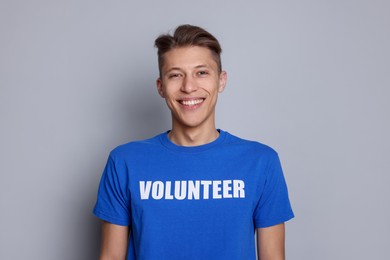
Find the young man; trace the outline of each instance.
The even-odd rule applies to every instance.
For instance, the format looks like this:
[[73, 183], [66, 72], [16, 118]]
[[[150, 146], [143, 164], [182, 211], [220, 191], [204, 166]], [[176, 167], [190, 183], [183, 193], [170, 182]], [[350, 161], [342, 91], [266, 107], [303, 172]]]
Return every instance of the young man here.
[[193, 260], [243, 260], [256, 259], [254, 234], [257, 229], [257, 250], [260, 260], [284, 260], [284, 222], [293, 217], [286, 186], [277, 153], [269, 147], [259, 143], [241, 139], [215, 127], [215, 110], [218, 94], [224, 90], [227, 77], [226, 72], [222, 70], [220, 56], [221, 48], [217, 40], [211, 34], [199, 27], [188, 25], [182, 25], [177, 28], [173, 35], [162, 35], [156, 39], [155, 44], [158, 49], [158, 58], [160, 75], [157, 81], [157, 91], [165, 100], [172, 116], [172, 129], [147, 140], [132, 142], [118, 147], [111, 152], [101, 180], [94, 214], [103, 220], [101, 259]]

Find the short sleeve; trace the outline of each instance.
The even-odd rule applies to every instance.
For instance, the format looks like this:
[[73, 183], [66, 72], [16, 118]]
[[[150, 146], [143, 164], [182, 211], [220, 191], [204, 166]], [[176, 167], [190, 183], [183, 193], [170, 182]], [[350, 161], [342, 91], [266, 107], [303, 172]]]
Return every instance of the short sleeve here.
[[97, 200], [93, 211], [94, 215], [101, 219], [114, 224], [125, 226], [130, 225], [131, 221], [130, 201], [129, 194], [127, 187], [128, 179], [128, 175], [124, 163], [119, 161], [115, 161], [112, 155], [110, 155], [102, 175], [98, 191]]
[[254, 222], [256, 228], [260, 228], [267, 227], [279, 224], [289, 220], [294, 217], [294, 216], [289, 199], [287, 187], [279, 158], [276, 151], [271, 157], [266, 168], [265, 176], [260, 188], [260, 198], [254, 213]]

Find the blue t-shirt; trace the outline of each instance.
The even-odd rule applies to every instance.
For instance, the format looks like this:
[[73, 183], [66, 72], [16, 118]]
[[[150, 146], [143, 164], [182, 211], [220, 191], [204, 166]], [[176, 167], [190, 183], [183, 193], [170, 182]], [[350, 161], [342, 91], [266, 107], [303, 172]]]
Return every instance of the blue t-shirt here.
[[177, 146], [168, 139], [166, 132], [147, 140], [132, 142], [118, 147], [111, 152], [101, 180], [94, 212], [97, 217], [114, 224], [131, 227], [127, 259], [148, 260], [208, 260], [229, 259], [246, 260], [255, 259], [255, 251], [254, 232], [256, 228], [272, 226], [286, 221], [294, 217], [289, 201], [287, 188], [277, 153], [272, 148], [259, 143], [241, 139], [219, 129], [220, 135], [216, 140], [204, 145], [192, 147]]

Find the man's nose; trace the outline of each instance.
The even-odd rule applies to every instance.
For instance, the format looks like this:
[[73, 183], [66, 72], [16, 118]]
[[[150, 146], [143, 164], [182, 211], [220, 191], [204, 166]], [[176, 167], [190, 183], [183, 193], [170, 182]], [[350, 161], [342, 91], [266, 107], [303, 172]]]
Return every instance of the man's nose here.
[[183, 81], [182, 85], [181, 90], [182, 91], [186, 93], [190, 93], [196, 90], [197, 89], [197, 85], [195, 80], [190, 76], [186, 76]]

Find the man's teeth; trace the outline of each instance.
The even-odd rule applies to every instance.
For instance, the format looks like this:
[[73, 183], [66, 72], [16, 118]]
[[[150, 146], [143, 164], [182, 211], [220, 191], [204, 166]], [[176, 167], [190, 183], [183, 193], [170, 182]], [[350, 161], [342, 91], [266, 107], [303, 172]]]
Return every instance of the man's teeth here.
[[197, 100], [183, 100], [180, 102], [184, 105], [188, 106], [192, 106], [200, 103], [203, 102], [203, 99], [199, 99]]

